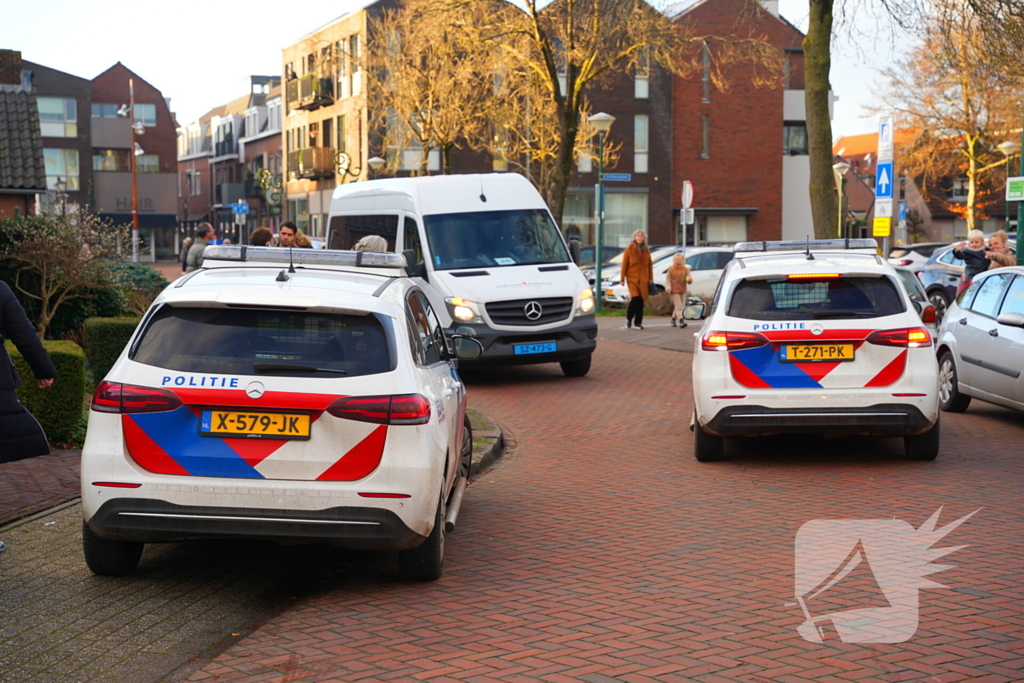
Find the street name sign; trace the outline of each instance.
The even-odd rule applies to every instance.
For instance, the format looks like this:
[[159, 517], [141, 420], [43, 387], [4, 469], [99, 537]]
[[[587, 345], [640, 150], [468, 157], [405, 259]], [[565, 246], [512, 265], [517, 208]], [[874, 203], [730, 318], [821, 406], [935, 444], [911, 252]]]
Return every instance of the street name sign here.
[[616, 181], [627, 182], [631, 180], [631, 174], [625, 173], [605, 173], [603, 176], [604, 181]]
[[1007, 179], [1006, 190], [1006, 201], [1024, 201], [1024, 177], [1011, 177]]
[[232, 213], [236, 215], [244, 215], [249, 213], [249, 205], [245, 202], [240, 201], [230, 205], [232, 209]]

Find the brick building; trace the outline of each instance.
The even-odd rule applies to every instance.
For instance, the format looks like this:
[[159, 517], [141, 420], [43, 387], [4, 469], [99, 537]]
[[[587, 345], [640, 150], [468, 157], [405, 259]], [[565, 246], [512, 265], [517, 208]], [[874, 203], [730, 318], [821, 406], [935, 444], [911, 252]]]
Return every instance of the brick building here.
[[[671, 199], [677, 216], [681, 207], [681, 187], [684, 180], [693, 181], [696, 237], [699, 244], [726, 244], [747, 239], [800, 239], [813, 232], [808, 186], [810, 174], [804, 106], [802, 32], [779, 15], [777, 0], [766, 0], [763, 12], [744, 17], [756, 34], [761, 34], [785, 54], [786, 64], [784, 84], [776, 88], [757, 88], [750, 82], [751, 66], [734, 66], [724, 70], [731, 86], [725, 91], [716, 90], [711, 81], [711, 62], [715, 57], [713, 44], [705, 58], [703, 72], [691, 78], [674, 77], [672, 92], [673, 165]], [[668, 14], [674, 21], [691, 23], [695, 34], [728, 36], [736, 30], [737, 19], [746, 10], [744, 0], [685, 0], [669, 7]]]
[[46, 192], [46, 182], [42, 140], [40, 130], [38, 106], [35, 95], [31, 91], [30, 73], [23, 68], [19, 52], [0, 51], [0, 220], [6, 217], [34, 214], [38, 197]]

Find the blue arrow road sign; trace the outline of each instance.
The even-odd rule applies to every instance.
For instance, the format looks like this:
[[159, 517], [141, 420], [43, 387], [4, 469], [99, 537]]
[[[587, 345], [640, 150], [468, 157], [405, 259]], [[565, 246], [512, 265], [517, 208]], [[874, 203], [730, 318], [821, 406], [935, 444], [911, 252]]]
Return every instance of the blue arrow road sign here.
[[875, 192], [876, 198], [892, 198], [893, 192], [893, 162], [877, 163], [876, 173]]
[[231, 205], [232, 209], [232, 214], [236, 215], [240, 214], [244, 215], [249, 213], [249, 205], [244, 202], [239, 202]]

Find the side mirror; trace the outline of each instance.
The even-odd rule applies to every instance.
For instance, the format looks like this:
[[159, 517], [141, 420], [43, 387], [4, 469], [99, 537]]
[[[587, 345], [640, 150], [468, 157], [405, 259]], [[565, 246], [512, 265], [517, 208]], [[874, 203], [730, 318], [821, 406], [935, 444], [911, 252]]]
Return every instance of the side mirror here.
[[1024, 327], [1024, 314], [1012, 312], [1000, 314], [997, 318], [997, 323], [1004, 325], [1015, 327]]
[[569, 252], [572, 260], [575, 264], [579, 265], [580, 261], [580, 241], [577, 239], [569, 239], [568, 244]]
[[481, 357], [484, 351], [482, 343], [478, 340], [472, 337], [459, 335], [455, 335], [452, 339], [455, 354], [458, 359], [476, 359]]
[[706, 308], [706, 304], [702, 302], [700, 303], [691, 304], [683, 308], [683, 316], [684, 320], [702, 320], [705, 318]]
[[413, 250], [404, 250], [402, 253], [406, 260], [407, 265], [405, 269], [406, 273], [409, 277], [418, 277], [427, 280], [427, 271], [425, 262], [416, 263], [416, 252]]

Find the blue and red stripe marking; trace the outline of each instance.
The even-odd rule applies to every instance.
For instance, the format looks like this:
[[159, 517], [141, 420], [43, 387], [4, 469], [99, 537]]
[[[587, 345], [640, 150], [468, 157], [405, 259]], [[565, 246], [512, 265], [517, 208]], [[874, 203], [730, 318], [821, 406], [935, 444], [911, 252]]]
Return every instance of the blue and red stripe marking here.
[[[259, 406], [242, 391], [172, 389], [188, 405], [166, 412], [122, 415], [122, 425], [129, 455], [142, 468], [153, 473], [196, 476], [259, 479], [265, 478], [256, 468], [264, 459], [286, 444], [288, 440], [273, 440], [202, 436], [199, 431], [202, 408], [213, 406], [242, 410], [277, 409], [280, 405], [292, 410], [310, 411], [314, 424], [329, 404], [339, 396], [333, 395], [280, 392], [265, 392]], [[354, 480], [368, 475], [380, 463], [386, 438], [387, 426], [380, 426], [319, 476], [319, 480]]]

